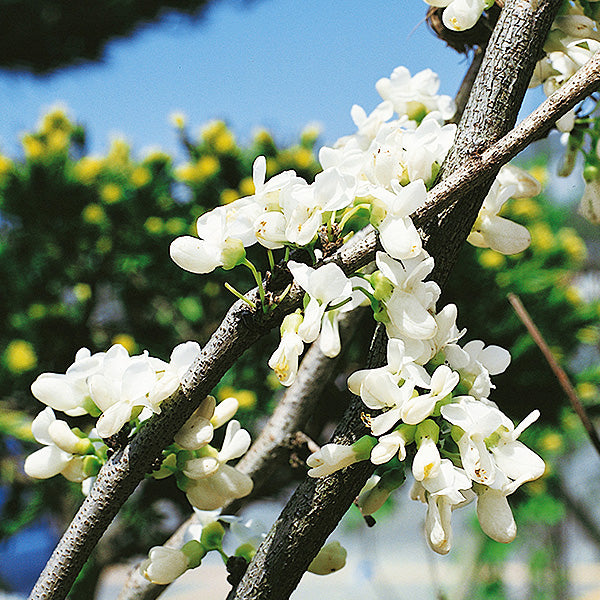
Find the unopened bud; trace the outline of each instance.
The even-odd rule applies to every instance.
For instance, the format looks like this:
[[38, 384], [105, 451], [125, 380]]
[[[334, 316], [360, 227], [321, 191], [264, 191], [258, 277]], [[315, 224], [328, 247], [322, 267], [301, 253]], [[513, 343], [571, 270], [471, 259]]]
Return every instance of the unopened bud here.
[[336, 541], [332, 541], [322, 547], [317, 555], [310, 564], [308, 568], [309, 572], [320, 575], [326, 575], [339, 570], [345, 566], [347, 551], [342, 547], [340, 543]]
[[221, 548], [223, 537], [225, 533], [225, 528], [217, 521], [215, 521], [210, 523], [203, 528], [200, 541], [205, 548], [209, 550]]

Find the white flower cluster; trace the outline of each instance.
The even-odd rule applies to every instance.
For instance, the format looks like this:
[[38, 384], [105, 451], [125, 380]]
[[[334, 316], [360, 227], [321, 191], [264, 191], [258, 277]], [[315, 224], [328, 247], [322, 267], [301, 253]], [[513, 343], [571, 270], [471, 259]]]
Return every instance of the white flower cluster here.
[[[576, 1], [566, 2], [566, 9], [555, 20], [544, 46], [545, 55], [537, 64], [530, 86], [542, 85], [545, 93], [548, 97], [559, 88], [600, 49], [600, 33], [597, 22], [584, 14], [582, 6]], [[570, 132], [573, 128], [575, 121], [575, 109], [573, 109], [556, 122], [557, 128], [563, 132]]]
[[[493, 387], [491, 376], [502, 373], [510, 363], [510, 353], [497, 346], [486, 346], [477, 339], [462, 346], [457, 343], [465, 332], [456, 327], [457, 309], [451, 304], [436, 312], [440, 289], [434, 282], [424, 280], [433, 268], [433, 259], [423, 256], [399, 262], [384, 253], [377, 253], [378, 272], [371, 276], [375, 297], [382, 303], [378, 319], [384, 323], [389, 337], [386, 366], [355, 372], [348, 380], [349, 390], [360, 396], [366, 406], [379, 413], [369, 421], [372, 436], [365, 436], [350, 446], [328, 444], [308, 458], [309, 475], [316, 477], [324, 476], [358, 461], [369, 459], [378, 466], [396, 458], [403, 462], [408, 455], [407, 448], [414, 444], [412, 470], [415, 481], [410, 496], [427, 504], [426, 530], [429, 544], [437, 552], [446, 554], [451, 548], [451, 511], [477, 498], [477, 512], [483, 531], [497, 541], [510, 542], [516, 536], [516, 527], [506, 498], [523, 483], [540, 477], [544, 471], [544, 462], [517, 439], [521, 432], [540, 415], [536, 410], [516, 428], [488, 397]], [[393, 480], [391, 485], [380, 483], [361, 497], [359, 504], [366, 515], [378, 509], [399, 482]]]

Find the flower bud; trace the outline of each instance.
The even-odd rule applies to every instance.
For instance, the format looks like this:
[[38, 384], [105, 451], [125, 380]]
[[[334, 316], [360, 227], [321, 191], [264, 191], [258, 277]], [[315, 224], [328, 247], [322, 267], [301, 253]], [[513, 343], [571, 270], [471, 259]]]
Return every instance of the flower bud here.
[[322, 547], [317, 555], [310, 564], [308, 568], [309, 572], [320, 575], [324, 575], [332, 573], [339, 570], [344, 567], [346, 562], [347, 552], [338, 541], [332, 541]]
[[89, 439], [82, 439], [72, 432], [67, 423], [61, 420], [56, 420], [51, 422], [48, 428], [48, 434], [55, 445], [62, 450], [71, 454], [86, 454], [91, 447], [91, 443]]
[[244, 543], [238, 547], [235, 551], [235, 556], [241, 556], [249, 563], [253, 558], [256, 553], [256, 548], [252, 544], [248, 543]]
[[155, 546], [149, 552], [149, 558], [140, 565], [140, 570], [143, 576], [154, 584], [165, 585], [170, 584], [188, 569], [188, 557], [180, 550], [162, 546]]
[[213, 396], [208, 396], [194, 412], [174, 437], [174, 441], [183, 448], [189, 450], [196, 450], [201, 448], [210, 442], [213, 437], [213, 427], [210, 421], [214, 413], [215, 405], [215, 400]]

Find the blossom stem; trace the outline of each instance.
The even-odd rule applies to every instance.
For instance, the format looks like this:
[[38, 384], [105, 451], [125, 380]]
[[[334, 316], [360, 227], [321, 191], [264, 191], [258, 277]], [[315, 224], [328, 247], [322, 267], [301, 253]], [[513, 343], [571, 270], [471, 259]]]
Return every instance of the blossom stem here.
[[271, 249], [267, 249], [267, 254], [269, 262], [269, 267], [270, 265], [271, 272], [273, 272], [275, 265], [273, 253]]
[[224, 287], [233, 294], [233, 295], [242, 300], [250, 306], [255, 310], [256, 308], [256, 304], [247, 298], [240, 292], [233, 287], [232, 285], [225, 281], [224, 286]]
[[340, 308], [352, 300], [352, 298], [348, 297], [342, 301], [333, 305], [329, 305], [326, 309], [326, 312], [333, 310], [339, 309]]
[[252, 273], [254, 278], [257, 285], [263, 311], [265, 313], [267, 312], [268, 308], [266, 300], [264, 286], [263, 287], [262, 277], [259, 271], [255, 267], [248, 259], [244, 259], [244, 260], [241, 264], [247, 267]]

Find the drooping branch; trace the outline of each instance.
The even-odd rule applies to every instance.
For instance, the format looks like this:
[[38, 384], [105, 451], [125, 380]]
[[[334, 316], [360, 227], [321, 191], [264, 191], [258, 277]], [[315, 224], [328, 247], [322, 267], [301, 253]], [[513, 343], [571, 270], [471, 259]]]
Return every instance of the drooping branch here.
[[[288, 388], [258, 437], [236, 467], [240, 471], [248, 475], [253, 479], [255, 491], [259, 491], [277, 466], [289, 459], [295, 433], [303, 430], [326, 386], [331, 380], [339, 364], [339, 356], [333, 359], [326, 357], [315, 341], [306, 353], [301, 362], [296, 379], [292, 386]], [[167, 585], [154, 584], [142, 577], [137, 567], [132, 570], [117, 600], [153, 600], [166, 590]], [[342, 340], [346, 340], [361, 317], [356, 310], [341, 316], [339, 325]], [[190, 516], [165, 543], [166, 547], [182, 547], [187, 528], [196, 521], [195, 516]], [[235, 512], [235, 506], [225, 505], [221, 514], [231, 514]]]
[[[470, 158], [474, 152], [480, 153], [512, 128], [544, 40], [561, 2], [557, 0], [542, 1], [536, 10], [522, 0], [508, 0], [492, 36], [458, 131], [456, 148], [445, 165], [442, 178]], [[348, 508], [375, 467], [369, 461], [365, 461], [316, 481], [307, 478], [299, 487], [286, 506], [255, 555], [239, 585], [228, 595], [228, 600], [284, 600], [289, 598], [309, 564]], [[460, 193], [455, 205], [423, 224], [422, 230], [426, 247], [436, 260], [435, 278], [440, 284], [445, 281], [455, 261], [459, 247], [465, 240], [499, 167], [485, 174], [471, 197]], [[354, 397], [347, 412], [331, 440], [335, 443], [351, 443], [366, 429], [360, 415], [369, 412], [358, 398]]]
[[[302, 293], [295, 285], [280, 306], [267, 316], [255, 314], [241, 301], [235, 303], [195, 364], [190, 369], [181, 388], [163, 406], [163, 412], [152, 419], [126, 448], [112, 457], [102, 470], [93, 491], [85, 501], [58, 546], [32, 592], [31, 599], [59, 599], [65, 597], [75, 577], [104, 530], [179, 428], [237, 358], [267, 331], [276, 326], [286, 314], [299, 306]], [[438, 277], [448, 273], [452, 258], [467, 234], [466, 221], [475, 219], [477, 212], [472, 203], [466, 207], [461, 192], [470, 194], [483, 179], [489, 182], [490, 173], [494, 173], [535, 138], [537, 129], [548, 127], [583, 98], [599, 87], [600, 58], [596, 57], [538, 109], [529, 119], [487, 150], [471, 155], [462, 162], [458, 161], [454, 173], [446, 169], [445, 179], [428, 194], [428, 204], [415, 215], [415, 221], [423, 230], [439, 265]], [[328, 260], [335, 261], [348, 274], [370, 262], [378, 246], [375, 232], [371, 232], [351, 247], [344, 247]], [[560, 2], [555, 0], [540, 1], [537, 12], [524, 0], [508, 2], [504, 12], [516, 6], [534, 18], [539, 12], [557, 9]], [[458, 212], [468, 213], [469, 219], [462, 218], [463, 239], [453, 235], [446, 215], [450, 214], [454, 205], [459, 206]], [[517, 25], [527, 37], [541, 36], [547, 20], [536, 19], [536, 28], [522, 27], [523, 21], [519, 19]], [[444, 260], [443, 239], [448, 236], [449, 256]], [[535, 48], [526, 46], [521, 52], [537, 52]], [[497, 53], [496, 42], [487, 49]], [[254, 291], [249, 296], [256, 301], [258, 294]], [[514, 65], [509, 64], [506, 69], [511, 70]], [[479, 194], [479, 204], [484, 197]]]
[[508, 299], [514, 310], [517, 315], [542, 353], [552, 371], [569, 400], [573, 409], [579, 418], [589, 438], [597, 453], [600, 454], [600, 439], [597, 432], [590, 419], [577, 393], [568, 376], [556, 359], [546, 341], [521, 301], [519, 297], [512, 293], [508, 295]]

